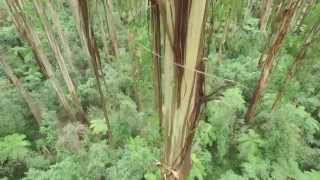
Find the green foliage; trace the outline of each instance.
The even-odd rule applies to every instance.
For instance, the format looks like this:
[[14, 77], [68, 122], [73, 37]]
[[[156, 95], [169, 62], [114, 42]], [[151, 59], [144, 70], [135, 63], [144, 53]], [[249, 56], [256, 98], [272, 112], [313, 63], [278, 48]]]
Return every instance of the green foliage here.
[[26, 136], [25, 135], [17, 134], [14, 134], [6, 136], [0, 140], [0, 162], [4, 162], [6, 160], [11, 160], [13, 161], [20, 160], [24, 159], [27, 155], [29, 151], [28, 146], [29, 148], [30, 144], [26, 139], [25, 141]]
[[114, 179], [114, 178], [122, 180], [130, 179], [133, 180], [138, 180], [145, 176], [143, 174], [147, 174], [156, 170], [156, 163], [159, 156], [159, 151], [147, 145], [143, 138], [137, 137], [137, 138], [129, 140], [127, 145], [122, 152], [121, 157], [115, 166], [108, 169], [110, 179]]
[[[211, 141], [216, 141], [218, 153], [221, 160], [227, 154], [230, 144], [230, 139], [233, 135], [233, 131], [234, 131], [237, 119], [237, 114], [244, 110], [244, 101], [241, 95], [241, 91], [236, 88], [234, 89], [229, 89], [223, 93], [223, 98], [209, 104], [208, 112], [209, 120], [212, 129], [205, 134], [208, 137], [212, 137]], [[205, 142], [209, 140], [204, 140]]]
[[106, 133], [108, 129], [107, 125], [105, 121], [106, 120], [100, 119], [94, 119], [96, 120], [91, 120], [90, 123], [91, 123], [90, 128], [91, 128], [93, 133], [96, 134], [106, 134]]

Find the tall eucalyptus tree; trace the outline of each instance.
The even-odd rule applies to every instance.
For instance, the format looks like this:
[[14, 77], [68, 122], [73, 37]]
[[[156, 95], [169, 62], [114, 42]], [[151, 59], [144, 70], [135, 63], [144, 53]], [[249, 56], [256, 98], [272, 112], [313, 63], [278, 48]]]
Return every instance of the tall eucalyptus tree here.
[[[195, 1], [189, 0], [173, 0], [159, 1], [155, 0], [150, 2], [152, 6], [151, 23], [153, 34], [153, 49], [156, 53], [153, 58], [156, 72], [157, 88], [159, 108], [161, 120], [162, 133], [164, 142], [162, 158], [162, 175], [163, 179], [172, 180], [178, 179], [183, 180], [187, 178], [191, 167], [191, 150], [192, 142], [202, 109], [204, 75], [197, 72], [204, 70], [203, 54], [204, 52], [204, 28], [206, 20], [207, 4], [207, 0], [199, 0]], [[161, 50], [159, 41], [163, 42], [163, 52], [162, 64], [158, 63]], [[160, 24], [163, 28], [163, 34], [159, 35], [160, 29]], [[164, 69], [160, 78], [160, 69]], [[162, 87], [160, 92], [159, 87]]]

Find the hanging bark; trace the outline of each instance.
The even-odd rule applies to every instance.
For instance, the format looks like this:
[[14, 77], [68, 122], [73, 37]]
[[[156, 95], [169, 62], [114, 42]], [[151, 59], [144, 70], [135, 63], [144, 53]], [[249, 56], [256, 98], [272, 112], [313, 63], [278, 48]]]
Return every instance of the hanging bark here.
[[98, 49], [94, 38], [94, 34], [92, 30], [90, 19], [88, 3], [86, 0], [70, 0], [70, 2], [76, 22], [77, 29], [83, 45], [87, 55], [89, 58], [89, 62], [91, 65], [92, 70], [94, 74], [96, 81], [97, 88], [99, 93], [103, 112], [106, 123], [108, 128], [108, 132], [107, 133], [109, 141], [111, 141], [112, 137], [112, 132], [108, 116], [106, 100], [105, 96], [102, 89], [100, 76], [101, 77], [102, 76], [101, 63]]
[[75, 106], [77, 110], [76, 114], [78, 119], [84, 123], [87, 123], [86, 115], [82, 107], [80, 99], [76, 92], [76, 88], [69, 74], [67, 66], [58, 43], [50, 26], [50, 23], [46, 13], [45, 14], [44, 7], [39, 0], [34, 0], [33, 2], [36, 8], [36, 10], [43, 25], [46, 33], [49, 44], [53, 52], [55, 58], [59, 66], [60, 70], [61, 73], [67, 87], [72, 99], [72, 101]]
[[304, 41], [300, 48], [300, 49], [292, 64], [290, 66], [284, 82], [278, 92], [276, 96], [276, 98], [272, 106], [272, 111], [274, 111], [277, 105], [280, 101], [283, 96], [288, 85], [291, 80], [295, 75], [300, 65], [302, 64], [307, 52], [308, 48], [311, 46], [315, 39], [315, 37], [319, 37], [320, 35], [320, 24], [316, 24], [318, 25], [314, 25], [312, 29], [308, 35], [306, 36]]
[[152, 52], [153, 73], [154, 91], [156, 109], [159, 115], [160, 123], [160, 127], [162, 127], [162, 114], [163, 116], [162, 110], [162, 106], [163, 98], [162, 100], [161, 79], [161, 56], [160, 58], [161, 50], [161, 32], [160, 11], [159, 6], [156, 2], [155, 0], [149, 0], [150, 8], [150, 28], [151, 34]]
[[263, 95], [263, 93], [266, 88], [270, 73], [271, 69], [272, 71], [273, 64], [280, 49], [282, 45], [284, 39], [289, 29], [293, 14], [294, 14], [297, 8], [298, 2], [296, 1], [291, 1], [288, 5], [287, 7], [282, 6], [280, 14], [282, 18], [280, 24], [278, 32], [274, 41], [273, 42], [271, 47], [267, 49], [267, 51], [265, 59], [263, 62], [264, 63], [261, 72], [260, 78], [256, 87], [252, 98], [247, 111], [245, 115], [245, 118], [246, 122], [249, 122], [255, 114], [255, 112], [260, 100]]
[[16, 76], [11, 68], [1, 56], [0, 58], [0, 64], [5, 73], [14, 86], [15, 86], [24, 99], [32, 113], [32, 114], [34, 117], [38, 126], [40, 127], [41, 126], [42, 118], [40, 109], [36, 103], [33, 99], [29, 92], [24, 88], [20, 80]]
[[64, 109], [68, 115], [72, 120], [76, 121], [76, 117], [69, 103], [63, 93], [63, 91], [59, 82], [56, 78], [54, 74], [54, 72], [50, 63], [41, 46], [40, 40], [38, 36], [31, 27], [31, 26], [22, 10], [22, 1], [16, 0], [6, 0], [5, 2], [8, 7], [10, 14], [11, 15], [16, 27], [17, 31], [20, 35], [31, 47], [33, 51], [36, 58], [40, 62], [44, 69], [45, 73], [47, 76], [49, 81], [57, 95], [60, 102]]
[[164, 42], [163, 77], [163, 84], [162, 88], [163, 94], [163, 102], [162, 106], [163, 112], [162, 131], [164, 143], [164, 147], [162, 157], [162, 178], [168, 180], [185, 180], [190, 172], [191, 166], [191, 148], [195, 130], [199, 121], [200, 113], [202, 108], [202, 104], [204, 77], [199, 71], [204, 72], [203, 54], [204, 52], [203, 48], [204, 44], [203, 42], [206, 18], [206, 10], [207, 0], [201, 0], [194, 1], [190, 0], [176, 0], [160, 1], [155, 1], [159, 6], [161, 18], [160, 20], [165, 32], [163, 37], [161, 38]]

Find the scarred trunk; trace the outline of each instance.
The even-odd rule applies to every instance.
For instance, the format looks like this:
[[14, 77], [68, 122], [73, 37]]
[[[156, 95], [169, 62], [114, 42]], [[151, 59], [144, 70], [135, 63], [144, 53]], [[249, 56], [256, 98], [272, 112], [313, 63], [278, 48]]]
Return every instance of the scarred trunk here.
[[197, 72], [204, 72], [203, 53], [203, 40], [206, 12], [207, 0], [201, 0], [194, 1], [190, 0], [173, 0], [161, 1], [154, 1], [159, 7], [159, 14], [164, 31], [164, 36], [161, 37], [164, 42], [163, 68], [162, 81], [163, 100], [162, 107], [163, 114], [162, 127], [162, 132], [164, 143], [162, 158], [162, 178], [168, 180], [185, 180], [190, 172], [191, 166], [191, 150], [194, 134], [198, 123], [202, 105], [203, 90], [204, 78], [203, 74]]

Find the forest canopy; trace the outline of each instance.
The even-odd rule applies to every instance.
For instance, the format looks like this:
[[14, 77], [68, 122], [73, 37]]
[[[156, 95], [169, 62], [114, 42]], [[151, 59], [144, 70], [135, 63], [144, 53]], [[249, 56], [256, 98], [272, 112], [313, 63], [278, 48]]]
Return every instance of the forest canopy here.
[[320, 0], [0, 0], [0, 180], [220, 180], [320, 180]]

